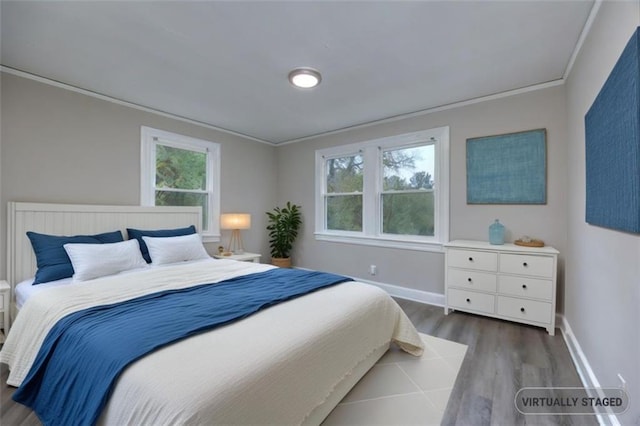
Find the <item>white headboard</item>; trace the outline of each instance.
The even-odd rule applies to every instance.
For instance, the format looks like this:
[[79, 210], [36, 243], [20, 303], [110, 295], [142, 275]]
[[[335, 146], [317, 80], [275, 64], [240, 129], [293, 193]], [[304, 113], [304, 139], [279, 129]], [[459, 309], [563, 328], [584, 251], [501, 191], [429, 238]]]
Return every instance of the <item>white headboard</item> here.
[[126, 228], [152, 229], [175, 228], [193, 225], [200, 231], [202, 220], [201, 207], [151, 207], [129, 206], [79, 205], [9, 202], [8, 208], [7, 255], [7, 279], [12, 288], [18, 283], [36, 274], [36, 259], [26, 232], [31, 231], [47, 234], [60, 235], [94, 234], [118, 230], [122, 230], [125, 240], [127, 237]]

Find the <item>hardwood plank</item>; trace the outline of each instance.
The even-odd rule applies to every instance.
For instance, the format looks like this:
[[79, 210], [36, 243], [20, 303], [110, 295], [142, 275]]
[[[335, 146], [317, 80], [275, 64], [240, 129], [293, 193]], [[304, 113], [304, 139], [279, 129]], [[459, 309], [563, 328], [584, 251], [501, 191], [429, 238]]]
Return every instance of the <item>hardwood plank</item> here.
[[443, 308], [397, 299], [398, 304], [402, 307], [416, 327], [421, 332], [468, 345], [468, 349], [449, 402], [441, 425], [580, 425], [585, 426], [598, 424], [595, 416], [525, 416], [516, 410], [514, 400], [517, 391], [523, 387], [549, 386], [558, 387], [583, 387], [560, 332], [550, 337], [545, 329], [455, 311], [445, 317]]
[[[442, 308], [405, 300], [396, 300], [420, 332], [465, 344], [468, 350], [449, 401], [442, 423], [444, 425], [597, 425], [596, 417], [592, 416], [524, 416], [515, 410], [514, 397], [519, 388], [529, 386], [582, 387], [581, 383], [561, 335], [549, 336], [544, 329], [458, 312], [445, 316]], [[13, 401], [10, 397], [16, 389], [7, 385], [8, 369], [3, 363], [0, 367], [0, 425], [30, 426], [42, 424], [31, 410]]]

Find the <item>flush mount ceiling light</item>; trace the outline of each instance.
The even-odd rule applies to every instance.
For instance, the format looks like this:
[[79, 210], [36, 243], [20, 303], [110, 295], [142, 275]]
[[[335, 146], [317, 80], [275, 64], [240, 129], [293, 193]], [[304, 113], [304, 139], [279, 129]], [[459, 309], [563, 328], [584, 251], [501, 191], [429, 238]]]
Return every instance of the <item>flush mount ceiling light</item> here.
[[303, 88], [312, 88], [318, 85], [321, 81], [321, 77], [320, 73], [316, 70], [311, 68], [305, 67], [301, 67], [293, 70], [289, 73], [288, 78], [291, 84], [296, 87]]

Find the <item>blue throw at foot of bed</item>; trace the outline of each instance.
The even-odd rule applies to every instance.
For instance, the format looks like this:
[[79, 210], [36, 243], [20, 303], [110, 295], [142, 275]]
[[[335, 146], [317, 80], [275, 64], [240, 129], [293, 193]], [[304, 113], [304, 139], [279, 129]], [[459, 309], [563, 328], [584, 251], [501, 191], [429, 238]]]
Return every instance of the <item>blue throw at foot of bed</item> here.
[[185, 289], [164, 291], [116, 304], [94, 307], [73, 313], [61, 319], [49, 332], [27, 377], [13, 396], [14, 400], [32, 408], [45, 425], [92, 425], [96, 423], [108, 399], [113, 385], [125, 367], [148, 353], [182, 339], [246, 317], [272, 305], [351, 279], [337, 275], [312, 271], [275, 269], [239, 277], [214, 284], [207, 284]]

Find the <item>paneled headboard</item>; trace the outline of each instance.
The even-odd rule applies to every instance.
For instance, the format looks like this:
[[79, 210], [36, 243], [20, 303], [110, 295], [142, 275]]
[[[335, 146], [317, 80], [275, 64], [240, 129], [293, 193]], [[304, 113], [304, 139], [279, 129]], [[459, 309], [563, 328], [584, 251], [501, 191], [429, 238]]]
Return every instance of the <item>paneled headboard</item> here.
[[202, 220], [201, 207], [151, 207], [129, 206], [80, 205], [8, 202], [7, 257], [7, 279], [12, 288], [18, 283], [36, 274], [36, 259], [26, 232], [31, 231], [47, 234], [60, 235], [94, 234], [117, 230], [121, 230], [126, 240], [126, 228], [155, 229], [185, 227], [193, 224], [200, 231]]

